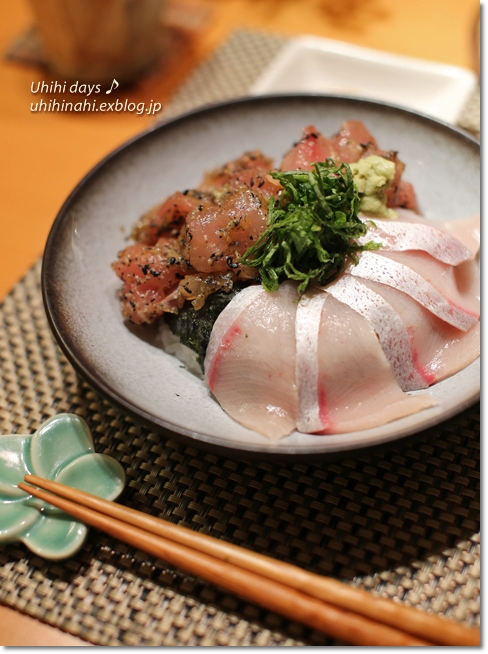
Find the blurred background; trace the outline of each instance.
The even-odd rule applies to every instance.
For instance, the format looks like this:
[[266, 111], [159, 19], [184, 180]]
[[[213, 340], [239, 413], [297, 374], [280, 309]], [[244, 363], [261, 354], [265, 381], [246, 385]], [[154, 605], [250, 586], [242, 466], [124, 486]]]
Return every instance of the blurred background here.
[[[0, 297], [4, 297], [41, 254], [51, 225], [63, 201], [85, 173], [115, 147], [163, 117], [172, 100], [198, 67], [226, 52], [225, 45], [238, 30], [247, 30], [246, 46], [252, 50], [252, 34], [283, 38], [313, 35], [471, 70], [479, 74], [479, 4], [477, 0], [280, 0], [135, 0], [11, 0], [0, 4], [0, 67], [1, 209], [2, 255], [0, 259]], [[103, 93], [114, 77], [119, 85], [105, 99], [162, 108], [162, 115], [124, 111], [107, 113], [43, 111], [30, 110], [41, 100], [73, 100], [66, 90], [42, 93], [42, 83], [79, 81], [103, 83]], [[77, 51], [72, 43], [85, 44]], [[84, 101], [86, 93], [77, 98]]]

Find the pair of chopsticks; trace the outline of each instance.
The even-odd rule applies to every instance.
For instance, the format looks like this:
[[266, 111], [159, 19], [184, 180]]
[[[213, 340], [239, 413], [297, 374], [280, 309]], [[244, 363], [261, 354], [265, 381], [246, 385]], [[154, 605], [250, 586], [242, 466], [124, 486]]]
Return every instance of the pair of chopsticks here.
[[381, 646], [445, 645], [480, 646], [480, 631], [460, 624], [380, 597], [330, 578], [311, 573], [297, 567], [193, 531], [56, 482], [27, 474], [24, 480], [30, 484], [18, 483], [20, 489], [59, 508], [83, 522], [209, 582], [213, 583], [251, 602], [341, 640], [356, 645]]

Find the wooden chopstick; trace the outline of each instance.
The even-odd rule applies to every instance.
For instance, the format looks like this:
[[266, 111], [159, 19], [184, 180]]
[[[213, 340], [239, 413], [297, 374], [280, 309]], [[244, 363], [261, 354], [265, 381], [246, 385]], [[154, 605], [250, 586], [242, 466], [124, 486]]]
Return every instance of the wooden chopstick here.
[[[42, 498], [90, 524], [190, 572], [222, 586], [263, 606], [354, 644], [405, 644], [480, 645], [480, 631], [378, 597], [332, 579], [313, 574], [296, 567], [150, 516], [55, 482], [27, 474], [24, 480], [77, 503], [63, 506], [55, 502], [67, 501], [45, 494]], [[329, 618], [312, 618], [313, 624], [303, 617], [303, 611], [313, 614], [320, 608], [327, 609]], [[286, 602], [292, 607], [297, 601], [301, 607], [302, 614], [286, 612]], [[229, 573], [221, 574], [225, 567], [230, 565], [236, 578], [231, 588]], [[209, 556], [214, 564], [218, 557], [217, 570], [207, 575]], [[148, 551], [147, 536], [149, 532], [159, 536]], [[27, 492], [37, 496], [43, 492], [24, 485], [18, 485]], [[241, 585], [242, 580], [251, 580], [257, 594], [245, 589], [249, 584]], [[80, 513], [88, 510], [79, 504], [101, 512], [105, 515]], [[109, 523], [113, 519], [124, 522], [122, 526]], [[284, 601], [275, 603], [283, 594], [287, 595]], [[271, 606], [269, 592], [274, 598], [275, 605]], [[200, 551], [200, 564], [194, 562]], [[270, 590], [263, 591], [267, 582]], [[161, 537], [171, 540], [163, 543]]]
[[479, 631], [419, 610], [392, 602], [335, 580], [308, 572], [299, 568], [179, 526], [72, 488], [34, 476], [27, 476], [26, 480], [47, 490], [132, 524], [146, 530], [264, 576], [340, 607], [425, 639], [427, 633], [430, 641], [438, 644], [475, 645], [479, 643]]
[[226, 589], [265, 608], [338, 638], [357, 645], [383, 645], [396, 646], [429, 645], [430, 643], [319, 600], [280, 583], [269, 579], [181, 544], [171, 541], [128, 523], [44, 491], [22, 484], [17, 485], [30, 494], [54, 505], [84, 522], [150, 554], [163, 559], [169, 563]]
[[226, 589], [259, 605], [335, 637], [357, 645], [381, 645], [396, 646], [431, 645], [428, 642], [316, 599], [285, 585], [269, 579], [181, 544], [171, 541], [128, 523], [44, 491], [32, 488], [24, 484], [18, 484], [19, 488], [63, 510], [84, 522], [150, 554], [163, 559], [167, 562]]

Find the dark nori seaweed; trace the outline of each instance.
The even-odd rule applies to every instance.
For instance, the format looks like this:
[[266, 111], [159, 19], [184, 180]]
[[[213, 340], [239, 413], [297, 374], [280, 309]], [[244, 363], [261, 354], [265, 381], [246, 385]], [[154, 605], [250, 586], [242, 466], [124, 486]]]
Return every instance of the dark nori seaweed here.
[[179, 336], [182, 343], [191, 349], [196, 352], [199, 365], [203, 372], [203, 366], [206, 352], [213, 326], [218, 316], [232, 299], [242, 290], [242, 286], [233, 285], [235, 286], [230, 292], [220, 291], [213, 293], [207, 298], [204, 306], [200, 310], [195, 310], [190, 302], [186, 302], [184, 307], [180, 309], [178, 314], [167, 314], [164, 319], [173, 333]]

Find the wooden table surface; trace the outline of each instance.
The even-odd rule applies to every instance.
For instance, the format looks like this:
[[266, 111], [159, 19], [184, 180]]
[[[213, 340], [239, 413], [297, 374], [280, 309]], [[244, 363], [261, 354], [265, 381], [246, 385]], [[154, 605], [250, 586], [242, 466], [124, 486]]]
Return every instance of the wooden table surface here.
[[[177, 58], [162, 59], [158, 68], [131, 88], [118, 90], [115, 97], [148, 104], [152, 100], [166, 104], [194, 66], [203, 60], [228, 37], [234, 29], [243, 27], [285, 35], [313, 34], [390, 52], [476, 69], [474, 41], [475, 25], [479, 12], [479, 0], [343, 0], [339, 3], [334, 0], [171, 0], [167, 20], [185, 43]], [[50, 227], [63, 201], [82, 176], [108, 152], [149, 125], [154, 118], [128, 113], [110, 114], [32, 113], [30, 108], [32, 100], [31, 83], [50, 79], [46, 71], [35, 66], [9, 61], [3, 56], [0, 62], [0, 219], [2, 242], [0, 261], [0, 298], [4, 297], [42, 253]], [[8, 646], [73, 645], [86, 643], [0, 605], [0, 645]], [[33, 19], [27, 0], [10, 0], [0, 4], [0, 48], [3, 55], [12, 42], [32, 25]], [[176, 24], [194, 15], [198, 24], [187, 23], [186, 28]]]

